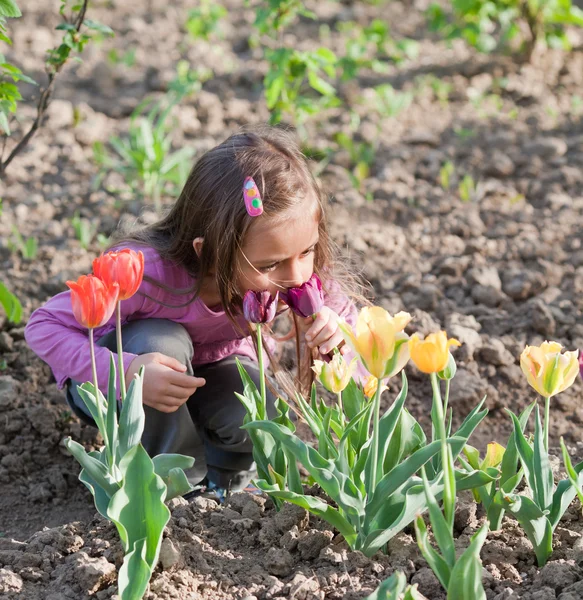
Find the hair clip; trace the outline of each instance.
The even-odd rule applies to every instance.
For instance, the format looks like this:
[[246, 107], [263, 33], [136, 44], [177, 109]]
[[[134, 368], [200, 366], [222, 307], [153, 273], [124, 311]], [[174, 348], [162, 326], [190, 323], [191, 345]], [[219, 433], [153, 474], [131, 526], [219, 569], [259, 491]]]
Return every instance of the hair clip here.
[[257, 217], [263, 213], [263, 203], [257, 186], [253, 178], [247, 177], [244, 182], [243, 189], [243, 193], [245, 205], [248, 214], [252, 217]]

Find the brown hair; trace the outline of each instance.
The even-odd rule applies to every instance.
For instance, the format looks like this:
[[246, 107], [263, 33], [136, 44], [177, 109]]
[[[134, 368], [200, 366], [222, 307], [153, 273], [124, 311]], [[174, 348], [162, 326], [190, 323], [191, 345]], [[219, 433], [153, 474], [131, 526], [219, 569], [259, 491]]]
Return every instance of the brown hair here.
[[[320, 204], [319, 241], [315, 249], [314, 268], [325, 284], [327, 278], [335, 278], [350, 296], [362, 297], [355, 279], [346, 269], [340, 272], [342, 261], [335, 261], [337, 252], [327, 232], [325, 214], [325, 199], [301, 151], [295, 133], [281, 128], [263, 126], [243, 130], [207, 152], [196, 162], [179, 197], [167, 214], [158, 222], [130, 232], [118, 232], [114, 245], [129, 240], [153, 247], [163, 258], [182, 267], [197, 280], [191, 289], [174, 290], [157, 281], [151, 282], [172, 292], [191, 296], [183, 305], [192, 302], [200, 291], [204, 278], [214, 270], [222, 307], [231, 320], [235, 321], [236, 308], [241, 302], [235, 287], [240, 248], [253, 219], [247, 214], [242, 194], [245, 177], [252, 177], [259, 188], [266, 218], [274, 218], [285, 213], [312, 194]], [[204, 238], [201, 254], [197, 256], [192, 241], [199, 237]]]

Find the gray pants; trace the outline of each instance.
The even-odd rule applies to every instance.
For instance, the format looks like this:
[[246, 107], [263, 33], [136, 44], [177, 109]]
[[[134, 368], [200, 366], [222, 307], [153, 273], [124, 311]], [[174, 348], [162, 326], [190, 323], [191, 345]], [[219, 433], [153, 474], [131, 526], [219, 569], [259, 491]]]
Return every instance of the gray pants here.
[[[137, 355], [155, 352], [159, 352], [177, 359], [187, 367], [187, 374], [205, 378], [207, 384], [200, 388], [174, 413], [165, 413], [145, 405], [145, 427], [142, 439], [143, 446], [152, 457], [166, 452], [184, 454], [195, 458], [194, 466], [186, 472], [190, 483], [196, 484], [206, 477], [218, 486], [236, 491], [245, 487], [256, 473], [252, 455], [252, 444], [246, 432], [241, 428], [246, 410], [234, 392], [243, 393], [243, 387], [234, 356], [193, 369], [192, 362], [194, 351], [192, 340], [182, 325], [168, 320], [151, 319], [131, 322], [122, 327], [123, 350]], [[70, 380], [67, 385], [67, 401], [77, 416], [90, 425], [95, 424], [77, 391], [78, 383]], [[255, 383], [259, 387], [259, 366], [247, 357], [238, 357]], [[117, 352], [115, 330], [100, 339], [97, 344]], [[267, 395], [268, 415], [275, 416], [274, 397], [268, 390]]]

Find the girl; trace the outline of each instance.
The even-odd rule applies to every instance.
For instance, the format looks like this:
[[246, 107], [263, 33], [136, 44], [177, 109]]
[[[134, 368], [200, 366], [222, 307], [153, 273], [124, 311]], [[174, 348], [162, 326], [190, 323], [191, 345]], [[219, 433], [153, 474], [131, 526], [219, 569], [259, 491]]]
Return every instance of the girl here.
[[[146, 418], [142, 442], [149, 454], [180, 453], [195, 457], [194, 467], [186, 474], [193, 485], [206, 478], [211, 485], [234, 490], [243, 489], [254, 475], [251, 442], [241, 426], [246, 411], [233, 393], [243, 389], [234, 358], [238, 357], [257, 384], [259, 375], [255, 350], [241, 311], [241, 300], [247, 290], [269, 290], [272, 295], [303, 284], [315, 272], [322, 278], [326, 304], [314, 319], [306, 319], [299, 328], [308, 347], [327, 355], [343, 340], [336, 321], [340, 315], [353, 324], [357, 311], [342, 289], [352, 285], [339, 285], [334, 250], [327, 233], [322, 195], [292, 134], [274, 127], [236, 134], [202, 156], [194, 166], [178, 200], [165, 217], [150, 226], [117, 235], [114, 248], [128, 247], [144, 252], [145, 276], [137, 294], [121, 303], [124, 361], [127, 382], [144, 364], [143, 401]], [[81, 420], [94, 424], [77, 392], [78, 383], [92, 380], [88, 334], [74, 319], [69, 291], [59, 294], [33, 313], [24, 332], [29, 346], [52, 368], [59, 387], [65, 387], [68, 403]], [[99, 389], [106, 391], [111, 353], [116, 350], [115, 317], [95, 332]], [[252, 206], [244, 187], [251, 178], [259, 197]], [[268, 394], [269, 413], [274, 414], [274, 395]]]

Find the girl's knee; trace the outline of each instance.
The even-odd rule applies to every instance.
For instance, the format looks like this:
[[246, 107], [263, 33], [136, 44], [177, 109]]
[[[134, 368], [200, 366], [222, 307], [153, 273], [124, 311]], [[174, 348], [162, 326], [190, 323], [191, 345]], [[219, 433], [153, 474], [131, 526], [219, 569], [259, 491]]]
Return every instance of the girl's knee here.
[[180, 324], [170, 320], [160, 319], [148, 319], [131, 322], [123, 327], [123, 347], [125, 351], [137, 354], [144, 354], [158, 352], [176, 359], [187, 364], [191, 362], [193, 354], [193, 345], [189, 334], [185, 328]]

